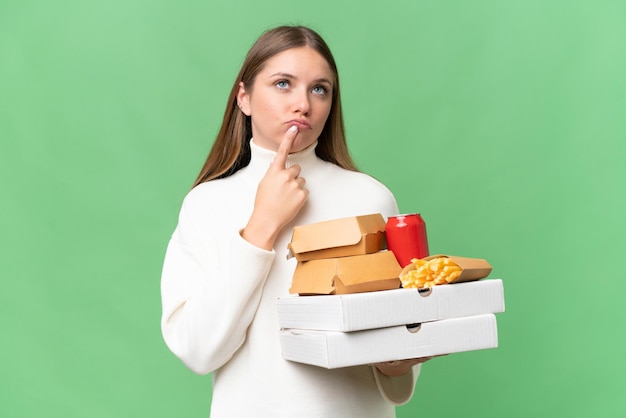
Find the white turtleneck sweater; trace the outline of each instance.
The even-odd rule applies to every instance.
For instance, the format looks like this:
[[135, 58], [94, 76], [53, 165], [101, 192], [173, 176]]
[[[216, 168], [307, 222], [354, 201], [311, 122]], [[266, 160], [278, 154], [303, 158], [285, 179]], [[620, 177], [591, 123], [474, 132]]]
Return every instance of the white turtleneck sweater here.
[[295, 219], [281, 232], [272, 251], [266, 251], [247, 242], [239, 235], [252, 213], [257, 187], [276, 154], [251, 142], [251, 164], [229, 177], [203, 183], [191, 190], [184, 200], [177, 225], [168, 246], [162, 273], [162, 332], [168, 348], [197, 374], [213, 373], [212, 418], [293, 417], [376, 418], [395, 417], [395, 405], [405, 403], [411, 398], [420, 366], [403, 376], [394, 378], [383, 375], [374, 367], [365, 365], [331, 370], [287, 361], [282, 358], [279, 341], [276, 299], [288, 294], [296, 261], [285, 257], [293, 226], [358, 215], [381, 213], [385, 218], [398, 212], [395, 198], [385, 186], [366, 174], [346, 170], [318, 158], [315, 154], [315, 144], [305, 150], [289, 155], [287, 165], [300, 164], [309, 194], [307, 202]]

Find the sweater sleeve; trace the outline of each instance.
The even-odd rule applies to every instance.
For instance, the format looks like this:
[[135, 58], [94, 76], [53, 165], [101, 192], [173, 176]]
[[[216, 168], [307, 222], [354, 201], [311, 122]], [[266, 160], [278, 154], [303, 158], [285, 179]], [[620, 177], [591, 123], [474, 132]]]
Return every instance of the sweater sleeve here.
[[395, 405], [404, 405], [412, 398], [417, 380], [421, 370], [421, 364], [417, 364], [407, 373], [401, 376], [395, 377], [387, 376], [383, 374], [374, 366], [372, 367], [376, 383], [380, 393], [387, 401]]
[[217, 222], [207, 223], [211, 218], [204, 207], [199, 208], [186, 199], [181, 210], [178, 224], [169, 242], [165, 257], [161, 280], [162, 312], [161, 327], [164, 340], [169, 348], [185, 365], [198, 374], [205, 374], [215, 370], [227, 362], [245, 341], [247, 329], [253, 319], [260, 300], [262, 290], [276, 253], [255, 247], [242, 238], [236, 227], [231, 230]]

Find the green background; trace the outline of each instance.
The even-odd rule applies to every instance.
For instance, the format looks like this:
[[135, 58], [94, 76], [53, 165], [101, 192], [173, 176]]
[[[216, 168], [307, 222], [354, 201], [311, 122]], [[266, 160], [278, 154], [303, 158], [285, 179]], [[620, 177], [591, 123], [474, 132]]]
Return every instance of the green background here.
[[505, 284], [506, 312], [498, 315], [499, 349], [448, 355], [425, 364], [413, 401], [398, 409], [398, 417], [592, 417], [625, 417], [624, 302], [626, 107], [626, 5], [624, 1], [487, 0], [483, 1], [288, 1], [0, 0], [0, 278], [1, 353], [0, 408], [1, 417], [207, 417], [210, 403], [210, 376], [194, 376], [167, 350], [160, 334], [160, 271], [166, 244], [175, 225], [181, 201], [199, 170], [220, 123], [227, 94], [246, 51], [262, 30], [283, 23], [309, 24], [326, 38], [339, 62], [349, 145], [361, 169], [382, 180], [395, 194], [402, 212], [421, 212], [427, 223], [431, 252], [486, 258]]

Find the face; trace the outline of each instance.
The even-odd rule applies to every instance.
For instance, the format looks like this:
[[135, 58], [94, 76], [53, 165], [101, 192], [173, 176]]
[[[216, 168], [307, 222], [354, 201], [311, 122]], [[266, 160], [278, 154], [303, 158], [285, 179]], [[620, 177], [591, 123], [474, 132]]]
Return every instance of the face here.
[[334, 75], [325, 59], [314, 49], [307, 47], [301, 47], [284, 51], [267, 60], [261, 71], [257, 75], [250, 90], [246, 90], [241, 82], [237, 97], [242, 111], [251, 118], [253, 139], [256, 144], [267, 149], [277, 150], [282, 139], [290, 127], [294, 125], [298, 127], [298, 133], [292, 147], [291, 152], [296, 152], [304, 149], [314, 143], [321, 133], [331, 110]]

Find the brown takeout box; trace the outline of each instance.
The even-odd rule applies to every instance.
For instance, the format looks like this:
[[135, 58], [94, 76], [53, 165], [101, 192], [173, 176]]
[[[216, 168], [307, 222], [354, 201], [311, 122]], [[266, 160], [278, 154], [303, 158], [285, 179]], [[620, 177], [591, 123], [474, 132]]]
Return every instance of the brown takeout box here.
[[386, 250], [371, 254], [298, 262], [293, 277], [290, 293], [302, 295], [322, 295], [356, 293], [395, 289], [399, 288], [401, 284], [399, 276], [402, 269], [392, 252]]
[[291, 241], [288, 245], [289, 253], [288, 258], [294, 257], [300, 262], [311, 260], [325, 259], [374, 253], [387, 248], [384, 234], [386, 222], [380, 213], [338, 219], [294, 227]]
[[[487, 277], [492, 272], [492, 267], [485, 259], [471, 258], [447, 255], [441, 254], [421, 258], [424, 260], [430, 260], [439, 257], [446, 257], [452, 260], [456, 264], [462, 268], [462, 272], [459, 276], [453, 283], [472, 281]], [[415, 264], [411, 263], [402, 270], [400, 274], [401, 276], [416, 268]]]

